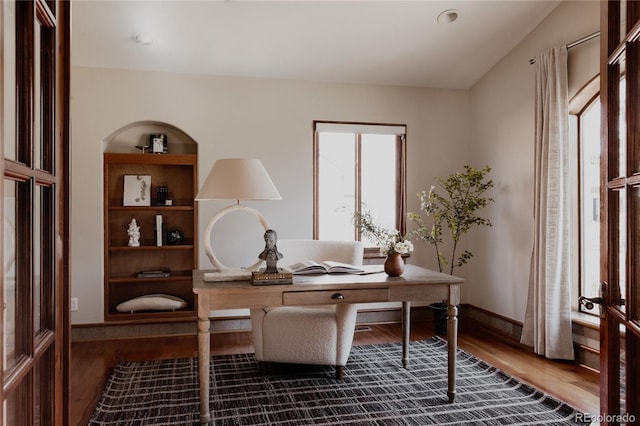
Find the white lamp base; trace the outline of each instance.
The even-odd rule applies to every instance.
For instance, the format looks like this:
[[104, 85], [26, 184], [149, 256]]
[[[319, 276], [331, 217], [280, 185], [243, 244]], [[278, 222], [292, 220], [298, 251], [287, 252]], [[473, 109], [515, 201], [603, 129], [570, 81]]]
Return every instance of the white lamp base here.
[[204, 282], [224, 281], [250, 280], [252, 271], [257, 271], [264, 261], [259, 259], [256, 263], [250, 266], [242, 268], [229, 267], [221, 263], [214, 254], [211, 244], [211, 233], [216, 222], [225, 215], [237, 211], [243, 211], [251, 214], [256, 217], [265, 230], [269, 229], [268, 223], [265, 217], [255, 209], [240, 204], [236, 204], [225, 208], [221, 210], [211, 218], [205, 229], [204, 236], [204, 244], [205, 252], [212, 264], [218, 271], [205, 273], [203, 278]]

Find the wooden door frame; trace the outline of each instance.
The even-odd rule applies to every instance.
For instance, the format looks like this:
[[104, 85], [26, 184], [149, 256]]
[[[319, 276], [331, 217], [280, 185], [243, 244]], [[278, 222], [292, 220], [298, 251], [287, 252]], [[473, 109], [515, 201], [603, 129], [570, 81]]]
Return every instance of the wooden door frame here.
[[56, 344], [61, 348], [56, 351], [55, 369], [56, 373], [55, 386], [56, 391], [55, 410], [55, 424], [71, 424], [69, 413], [70, 401], [71, 329], [70, 304], [70, 229], [71, 136], [70, 82], [71, 26], [71, 1], [58, 1], [57, 6], [57, 32], [56, 113], [56, 127], [57, 153], [55, 166], [58, 172], [59, 185], [57, 185], [58, 215], [57, 222], [60, 256], [57, 262], [56, 291], [56, 333], [59, 337]]
[[[42, 206], [54, 229], [41, 247], [49, 247], [53, 256], [45, 261], [53, 272], [43, 271], [42, 280], [47, 282], [47, 293], [50, 297], [42, 300], [33, 298], [31, 280], [18, 296], [18, 305], [31, 306], [34, 300], [42, 301], [41, 312], [48, 330], [34, 337], [33, 312], [29, 309], [31, 318], [16, 342], [29, 355], [37, 352], [51, 360], [41, 372], [47, 377], [38, 388], [48, 399], [47, 408], [41, 407], [38, 416], [42, 425], [70, 424], [69, 405], [70, 375], [69, 249], [70, 115], [70, 46], [71, 2], [62, 0], [30, 0], [19, 3], [26, 13], [16, 13], [15, 34], [23, 34], [16, 41], [22, 40], [16, 51], [27, 55], [28, 61], [20, 61], [16, 69], [16, 96], [18, 100], [16, 108], [16, 133], [22, 141], [16, 154], [17, 161], [3, 160], [0, 165], [3, 177], [29, 183], [30, 200], [23, 200], [28, 215], [32, 214], [33, 186], [38, 182], [51, 189], [48, 196], [55, 197], [55, 205]], [[47, 171], [35, 170], [33, 162], [34, 135], [33, 130], [34, 113], [39, 110], [33, 106], [35, 87], [48, 87], [40, 101], [51, 106], [42, 112], [49, 117], [42, 147], [42, 167]], [[45, 63], [41, 63], [47, 79], [36, 84], [33, 80], [35, 65], [32, 54], [34, 42], [35, 19], [53, 29], [53, 36], [44, 40], [41, 51], [47, 51]], [[24, 357], [21, 362], [25, 368], [15, 368], [9, 377], [0, 370], [0, 399], [3, 403], [6, 398], [5, 389], [10, 389], [38, 368], [39, 358]], [[20, 424], [34, 424], [35, 390], [30, 394], [19, 395]], [[24, 264], [15, 267], [25, 277], [31, 274], [31, 257], [26, 255]], [[4, 52], [0, 48], [0, 77], [4, 78], [4, 68], [16, 65], [7, 63]], [[31, 226], [25, 226], [17, 234], [28, 240], [32, 233]], [[4, 212], [4, 183], [0, 188], [0, 210]], [[5, 110], [1, 107], [0, 129], [4, 130]], [[0, 302], [4, 304], [4, 281], [0, 286]], [[4, 154], [5, 137], [1, 137], [0, 148]], [[5, 30], [3, 26], [0, 40], [4, 47]], [[3, 408], [4, 404], [0, 404], [0, 420], [5, 415]], [[0, 347], [0, 357], [4, 358], [4, 347]], [[4, 99], [4, 84], [0, 83]], [[0, 18], [4, 20], [3, 11], [0, 11]], [[5, 327], [0, 327], [1, 336]], [[4, 242], [4, 231], [0, 231]]]
[[[636, 81], [640, 72], [640, 4], [635, 2], [603, 1], [601, 5], [601, 112], [602, 116], [601, 137], [601, 280], [603, 284], [604, 305], [601, 312], [600, 393], [601, 417], [604, 424], [617, 424], [628, 421], [620, 415], [633, 416], [637, 421], [640, 409], [640, 383], [635, 364], [627, 364], [625, 369], [626, 397], [624, 413], [621, 413], [620, 398], [620, 361], [621, 341], [620, 325], [624, 327], [625, 359], [637, 364], [640, 353], [640, 321], [635, 317], [637, 309], [636, 291], [640, 277], [639, 253], [636, 246], [640, 236], [640, 223], [636, 218], [640, 204], [634, 197], [640, 186], [640, 110], [637, 103], [640, 98], [640, 84]], [[625, 308], [621, 307], [619, 258], [620, 228], [622, 224], [626, 236], [625, 288]], [[619, 91], [621, 74], [618, 63], [625, 60], [626, 89], [625, 100], [626, 124], [625, 129], [619, 129], [620, 97]], [[624, 176], [620, 176], [620, 154], [619, 139], [624, 130], [625, 134], [626, 163]], [[626, 199], [626, 223], [620, 224], [618, 191], [624, 191]], [[621, 29], [620, 5], [625, 3], [627, 28]]]

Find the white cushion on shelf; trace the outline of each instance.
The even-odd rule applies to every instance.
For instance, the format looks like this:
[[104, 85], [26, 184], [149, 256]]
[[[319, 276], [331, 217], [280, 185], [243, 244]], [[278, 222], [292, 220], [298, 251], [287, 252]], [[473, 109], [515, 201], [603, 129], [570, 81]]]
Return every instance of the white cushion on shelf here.
[[119, 304], [115, 309], [119, 312], [131, 312], [152, 310], [163, 311], [167, 311], [181, 309], [187, 306], [187, 303], [181, 298], [166, 294], [150, 294], [148, 295], [140, 296], [129, 300]]

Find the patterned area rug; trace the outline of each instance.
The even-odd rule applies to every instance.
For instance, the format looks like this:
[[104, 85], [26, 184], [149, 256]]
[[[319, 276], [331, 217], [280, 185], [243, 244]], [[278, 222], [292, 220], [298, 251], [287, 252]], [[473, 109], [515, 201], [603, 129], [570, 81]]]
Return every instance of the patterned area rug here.
[[[252, 354], [211, 357], [215, 367], [211, 377], [211, 409], [216, 425], [331, 425], [342, 424], [375, 425], [478, 424], [493, 425], [590, 424], [581, 420], [586, 417], [566, 404], [522, 383], [464, 351], [457, 353], [458, 374], [456, 403], [449, 404], [446, 396], [447, 380], [447, 358], [446, 341], [434, 336], [431, 340], [410, 342], [410, 368], [401, 368], [401, 343], [354, 346], [341, 381], [334, 380], [334, 368], [328, 367], [268, 364], [266, 370], [261, 372]], [[199, 419], [197, 359], [169, 359], [138, 362], [121, 362], [115, 367], [89, 425], [197, 425]]]

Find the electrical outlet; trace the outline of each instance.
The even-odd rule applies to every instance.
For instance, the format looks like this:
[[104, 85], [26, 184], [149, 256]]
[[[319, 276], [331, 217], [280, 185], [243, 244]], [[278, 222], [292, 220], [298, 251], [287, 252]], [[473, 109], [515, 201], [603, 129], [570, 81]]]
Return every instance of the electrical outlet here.
[[70, 308], [72, 312], [74, 311], [78, 311], [78, 298], [71, 298], [71, 301]]

